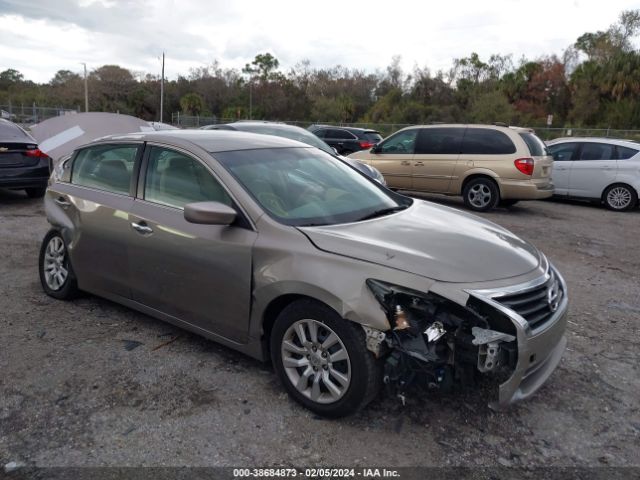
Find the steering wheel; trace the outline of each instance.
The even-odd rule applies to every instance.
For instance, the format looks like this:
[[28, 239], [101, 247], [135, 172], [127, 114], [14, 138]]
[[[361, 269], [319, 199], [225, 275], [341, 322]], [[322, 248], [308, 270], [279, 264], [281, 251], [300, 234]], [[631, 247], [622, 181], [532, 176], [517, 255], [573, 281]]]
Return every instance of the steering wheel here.
[[282, 217], [287, 217], [288, 213], [286, 210], [284, 205], [279, 197], [273, 193], [269, 192], [261, 192], [257, 194], [258, 200], [265, 206], [274, 213]]

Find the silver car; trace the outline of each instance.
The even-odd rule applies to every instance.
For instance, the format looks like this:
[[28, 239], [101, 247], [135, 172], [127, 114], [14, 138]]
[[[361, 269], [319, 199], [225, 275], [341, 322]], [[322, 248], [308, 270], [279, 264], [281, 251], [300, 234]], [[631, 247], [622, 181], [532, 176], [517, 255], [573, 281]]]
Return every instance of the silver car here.
[[640, 144], [630, 141], [601, 138], [563, 138], [548, 142], [548, 148], [554, 159], [553, 175], [554, 194], [558, 196], [596, 200], [603, 202], [607, 207], [613, 210], [623, 211], [635, 208], [638, 203], [638, 192], [640, 192]]
[[481, 373], [501, 383], [493, 405], [498, 408], [532, 395], [557, 367], [565, 347], [567, 289], [561, 275], [536, 248], [495, 224], [456, 210], [399, 195], [360, 174], [327, 153], [292, 140], [242, 132], [206, 131], [168, 131], [108, 137], [79, 148], [53, 177], [45, 198], [45, 211], [52, 228], [43, 240], [40, 257], [40, 277], [45, 293], [60, 299], [72, 298], [80, 290], [99, 295], [194, 332], [264, 361], [270, 359], [287, 392], [297, 401], [319, 414], [338, 417], [358, 410], [375, 397], [383, 383], [399, 396], [423, 390], [446, 390]]

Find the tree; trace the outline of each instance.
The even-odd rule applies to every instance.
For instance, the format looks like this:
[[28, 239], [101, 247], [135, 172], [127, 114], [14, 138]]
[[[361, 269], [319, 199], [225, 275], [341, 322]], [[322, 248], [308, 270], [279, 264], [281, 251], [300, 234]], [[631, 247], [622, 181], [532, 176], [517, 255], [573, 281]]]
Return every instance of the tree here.
[[198, 115], [202, 112], [204, 107], [204, 103], [202, 97], [195, 93], [189, 93], [180, 98], [180, 105], [183, 111], [192, 115]]
[[279, 60], [269, 53], [257, 54], [251, 64], [246, 64], [242, 72], [252, 75], [257, 73], [262, 81], [268, 80], [277, 70], [279, 66]]

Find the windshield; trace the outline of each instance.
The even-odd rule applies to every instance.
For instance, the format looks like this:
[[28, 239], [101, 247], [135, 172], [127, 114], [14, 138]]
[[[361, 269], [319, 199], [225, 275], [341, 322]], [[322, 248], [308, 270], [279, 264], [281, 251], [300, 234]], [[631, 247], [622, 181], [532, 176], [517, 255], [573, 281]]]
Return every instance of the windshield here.
[[401, 205], [393, 196], [337, 159], [317, 149], [309, 148], [273, 148], [212, 153], [216, 158], [272, 217], [284, 224], [298, 226], [323, 225], [352, 222], [381, 214], [390, 213], [396, 209], [406, 208], [410, 202]]
[[334, 151], [330, 146], [313, 134], [299, 127], [280, 127], [265, 125], [240, 125], [235, 127], [247, 132], [271, 135], [282, 137], [294, 140], [313, 146], [333, 155], [335, 155]]

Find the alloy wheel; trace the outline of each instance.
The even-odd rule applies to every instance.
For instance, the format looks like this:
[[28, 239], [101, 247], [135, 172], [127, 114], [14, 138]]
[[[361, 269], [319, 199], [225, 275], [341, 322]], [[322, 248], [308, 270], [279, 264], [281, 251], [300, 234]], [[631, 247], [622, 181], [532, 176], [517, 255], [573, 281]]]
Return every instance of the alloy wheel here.
[[66, 266], [66, 253], [64, 244], [62, 240], [59, 236], [53, 236], [48, 242], [45, 253], [43, 263], [43, 267], [46, 285], [52, 290], [56, 291], [61, 289], [64, 285], [68, 277], [69, 272]]
[[282, 363], [286, 374], [292, 385], [302, 394], [314, 402], [325, 404], [334, 403], [344, 396], [351, 382], [351, 365], [349, 355], [343, 342], [335, 332], [325, 324], [312, 319], [303, 319], [295, 322], [288, 328], [283, 337], [281, 345], [281, 353]]
[[469, 201], [474, 207], [482, 209], [486, 207], [491, 201], [492, 197], [491, 191], [487, 185], [482, 183], [478, 183], [470, 188], [468, 193], [468, 197]]
[[607, 194], [607, 202], [611, 208], [616, 209], [623, 209], [628, 208], [632, 200], [632, 194], [627, 188], [620, 186], [611, 189]]

